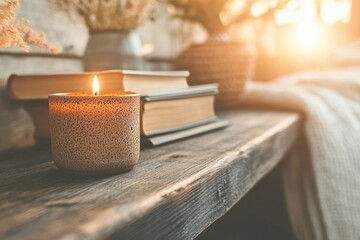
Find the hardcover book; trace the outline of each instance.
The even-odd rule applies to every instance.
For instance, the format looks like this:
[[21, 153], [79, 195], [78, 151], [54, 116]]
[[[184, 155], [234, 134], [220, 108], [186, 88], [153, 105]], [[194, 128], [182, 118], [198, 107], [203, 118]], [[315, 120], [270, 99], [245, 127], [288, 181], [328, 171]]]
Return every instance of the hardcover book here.
[[[205, 124], [217, 118], [214, 111], [214, 95], [218, 92], [217, 85], [211, 84], [206, 85], [190, 87], [184, 89], [170, 91], [171, 93], [167, 91], [141, 95], [141, 136], [153, 136], [166, 133], [178, 131]], [[46, 138], [50, 138], [48, 110], [48, 104], [47, 100], [24, 101], [24, 107], [31, 117], [34, 123], [35, 129], [35, 136], [42, 139]]]
[[23, 101], [24, 107], [31, 117], [34, 123], [35, 129], [35, 136], [38, 142], [44, 142], [49, 141], [50, 137], [48, 109], [47, 98], [49, 94], [64, 92], [84, 92], [89, 91], [92, 87], [93, 76], [97, 75], [101, 85], [101, 91], [105, 92], [112, 91], [131, 91], [140, 93], [141, 97], [141, 136], [144, 144], [155, 146], [212, 130], [223, 128], [229, 125], [228, 121], [219, 120], [216, 116], [214, 109], [214, 100], [219, 88], [214, 84], [209, 84], [197, 86], [188, 86], [186, 77], [190, 74], [186, 71], [168, 71], [164, 72], [144, 71], [128, 71], [112, 70], [110, 71], [75, 73], [53, 74], [19, 75], [14, 74], [9, 78], [8, 85], [8, 91], [12, 99]]
[[142, 137], [142, 145], [145, 146], [156, 146], [171, 142], [182, 139], [212, 131], [224, 128], [230, 126], [230, 122], [227, 120], [222, 120], [215, 118], [213, 120], [203, 124], [189, 128], [177, 131], [155, 136], [146, 137]]
[[188, 87], [186, 78], [190, 74], [186, 71], [142, 71], [120, 70], [111, 70], [109, 71], [74, 73], [46, 74], [21, 74], [23, 75], [14, 74], [9, 77], [7, 85], [8, 91], [12, 99], [17, 100], [24, 100], [47, 99], [48, 95], [53, 93], [68, 92], [82, 92], [91, 91], [92, 87], [93, 76], [96, 74], [101, 85], [101, 91], [105, 92], [118, 91], [131, 91], [141, 93], [155, 91], [184, 89]]

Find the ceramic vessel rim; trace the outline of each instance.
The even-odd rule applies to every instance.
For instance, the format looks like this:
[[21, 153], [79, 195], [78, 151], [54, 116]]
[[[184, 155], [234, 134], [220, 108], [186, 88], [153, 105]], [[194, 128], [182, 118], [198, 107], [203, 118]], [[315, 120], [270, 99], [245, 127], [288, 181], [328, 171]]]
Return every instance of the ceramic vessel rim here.
[[121, 30], [115, 29], [105, 29], [101, 30], [99, 29], [97, 30], [90, 30], [89, 33], [92, 34], [96, 35], [97, 34], [115, 33], [118, 34], [118, 33], [122, 34], [126, 34], [136, 32], [136, 29]]
[[[77, 92], [57, 93], [51, 94], [50, 93], [49, 98], [117, 98], [134, 97], [141, 96], [138, 93], [129, 91], [121, 91], [117, 92], [111, 92], [109, 93], [114, 93], [114, 95], [101, 95], [101, 94], [97, 96], [92, 95], [89, 93], [83, 93], [85, 95], [79, 95], [83, 92]], [[115, 94], [117, 93], [124, 93], [122, 94]], [[104, 93], [108, 93], [110, 92], [106, 92]]]

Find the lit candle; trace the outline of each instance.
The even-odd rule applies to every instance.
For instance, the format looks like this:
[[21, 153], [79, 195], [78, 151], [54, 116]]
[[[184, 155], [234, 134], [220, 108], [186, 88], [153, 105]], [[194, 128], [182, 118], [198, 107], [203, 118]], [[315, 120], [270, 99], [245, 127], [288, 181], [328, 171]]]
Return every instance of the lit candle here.
[[95, 96], [99, 95], [99, 90], [100, 92], [98, 80], [96, 75], [95, 74], [93, 81], [93, 95]]
[[140, 98], [138, 94], [131, 92], [118, 92], [100, 93], [99, 84], [96, 76], [94, 76], [92, 93], [63, 93], [53, 94], [49, 96], [49, 112], [51, 139], [53, 160], [58, 167], [67, 172], [83, 174], [100, 174], [121, 172], [131, 170], [138, 161], [140, 152]]

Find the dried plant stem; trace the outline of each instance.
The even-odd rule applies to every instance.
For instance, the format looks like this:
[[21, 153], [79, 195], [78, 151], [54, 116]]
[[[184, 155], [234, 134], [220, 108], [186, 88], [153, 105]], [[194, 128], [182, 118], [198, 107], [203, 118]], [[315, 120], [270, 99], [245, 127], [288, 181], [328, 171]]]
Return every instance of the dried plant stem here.
[[80, 16], [86, 23], [90, 30], [94, 31], [107, 30], [129, 30], [137, 28], [143, 17], [146, 8], [150, 1], [151, 0], [78, 0], [48, 0], [56, 9], [65, 12], [68, 16], [72, 17], [76, 15]]
[[22, 48], [24, 51], [28, 52], [30, 49], [29, 45], [37, 46], [42, 47], [48, 50], [53, 53], [58, 53], [61, 49], [60, 47], [56, 47], [49, 43], [46, 39], [46, 35], [43, 33], [36, 32], [29, 27], [29, 21], [23, 19], [19, 20], [16, 19], [15, 9], [19, 7], [19, 3], [18, 0], [6, 0], [0, 4], [0, 48], [3, 48], [15, 46]]

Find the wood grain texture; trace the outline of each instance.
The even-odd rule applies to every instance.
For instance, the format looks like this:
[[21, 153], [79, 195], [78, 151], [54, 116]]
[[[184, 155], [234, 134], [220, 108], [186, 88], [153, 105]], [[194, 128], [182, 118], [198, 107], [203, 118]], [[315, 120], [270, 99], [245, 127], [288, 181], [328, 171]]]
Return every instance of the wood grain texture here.
[[20, 151], [7, 152], [0, 155], [0, 239], [189, 239], [193, 238], [232, 207], [248, 190], [277, 164], [295, 141], [299, 130], [299, 118], [297, 114], [263, 111], [244, 110], [225, 114], [234, 124], [229, 128], [160, 147], [141, 150], [141, 159], [133, 171], [119, 175], [96, 177], [73, 176], [62, 172], [52, 164], [49, 150], [24, 149]]

